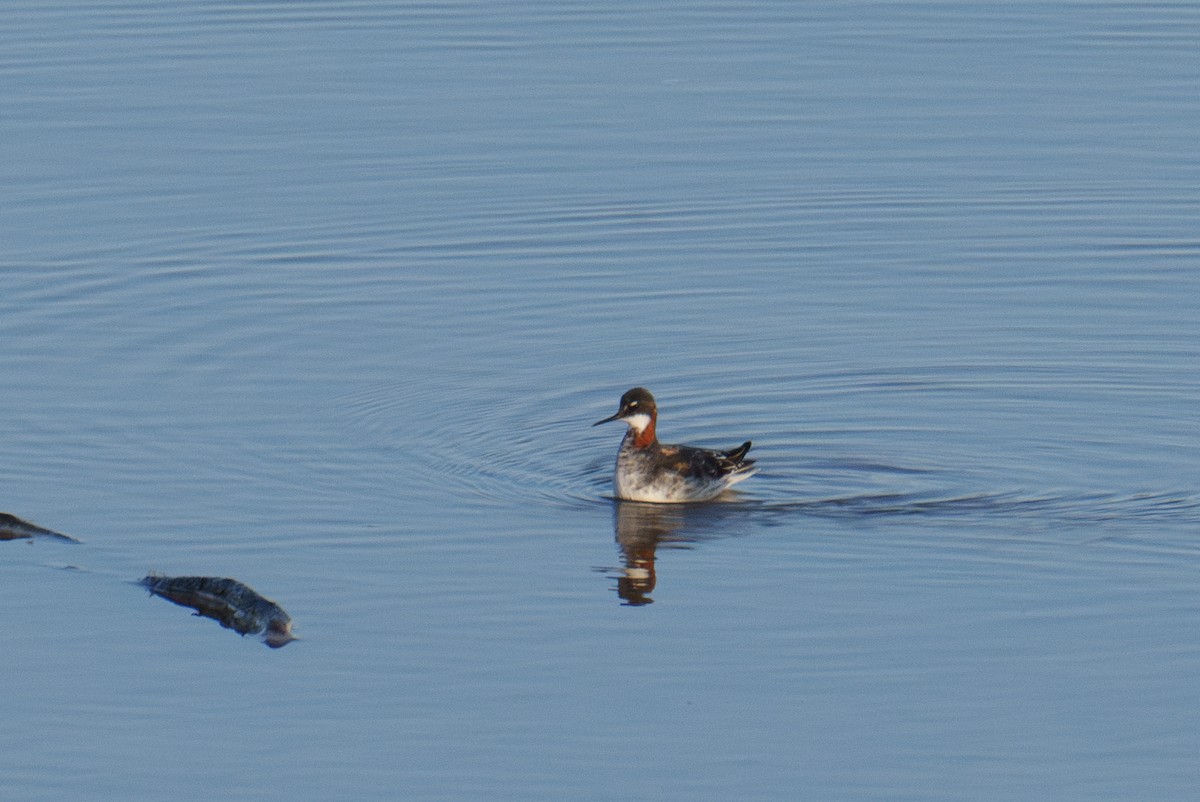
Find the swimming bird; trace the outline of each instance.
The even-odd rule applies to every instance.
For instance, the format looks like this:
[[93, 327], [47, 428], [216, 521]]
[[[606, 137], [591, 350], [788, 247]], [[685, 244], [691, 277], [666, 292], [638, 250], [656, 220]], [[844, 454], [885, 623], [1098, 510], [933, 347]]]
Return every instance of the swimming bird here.
[[714, 498], [727, 488], [755, 474], [754, 460], [746, 460], [745, 456], [751, 447], [751, 440], [727, 452], [689, 446], [658, 443], [656, 435], [657, 408], [655, 400], [648, 390], [637, 386], [621, 396], [619, 411], [614, 415], [596, 422], [595, 426], [618, 419], [629, 426], [618, 452], [614, 474], [615, 495], [622, 500], [668, 503], [702, 501]]

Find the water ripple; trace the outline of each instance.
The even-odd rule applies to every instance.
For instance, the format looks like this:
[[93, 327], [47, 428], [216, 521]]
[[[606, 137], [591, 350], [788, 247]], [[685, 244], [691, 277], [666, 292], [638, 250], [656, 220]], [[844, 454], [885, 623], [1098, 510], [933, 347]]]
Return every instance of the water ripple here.
[[[964, 407], [995, 397], [998, 386], [1026, 395], [1033, 407], [1048, 415], [1053, 406], [1043, 396], [1052, 387], [1061, 392], [1063, 371], [991, 366], [986, 368], [836, 372], [803, 377], [803, 392], [762, 384], [754, 397], [721, 398], [718, 408], [698, 393], [661, 395], [667, 439], [715, 446], [753, 437], [762, 472], [730, 498], [754, 518], [768, 522], [783, 516], [873, 519], [920, 516], [932, 520], [998, 520], [1035, 528], [1179, 525], [1200, 524], [1200, 495], [1178, 489], [1125, 493], [1112, 488], [1039, 492], [1027, 485], [1039, 475], [1031, 459], [1021, 463], [997, 449], [989, 454], [954, 440], [977, 435], [964, 427], [971, 413], [940, 421], [902, 422], [872, 413], [855, 422], [843, 417], [818, 426], [801, 424], [796, 412], [797, 396], [819, 412], [804, 413], [809, 419], [853, 396], [860, 412], [871, 410], [870, 398], [920, 397], [917, 407], [936, 411], [941, 400]], [[467, 503], [532, 503], [571, 507], [607, 502], [611, 497], [611, 472], [620, 430], [592, 430], [590, 422], [610, 413], [617, 400], [613, 387], [540, 388], [535, 394], [515, 383], [506, 391], [490, 383], [486, 392], [465, 381], [459, 386], [399, 383], [362, 388], [337, 400], [351, 426], [385, 448], [436, 455], [436, 459], [407, 462], [405, 482], [427, 492], [449, 493]], [[1062, 458], [1086, 462], [1108, 446], [1080, 441], [1067, 444], [1042, 443], [1062, 450]], [[1184, 390], [1167, 381], [1156, 393], [1172, 396]], [[1118, 371], [1104, 388], [1122, 387], [1124, 381]], [[1153, 396], [1156, 389], [1142, 385], [1136, 391]], [[1074, 377], [1085, 391], [1095, 382]], [[1053, 437], [1053, 426], [1038, 436]], [[421, 425], [413, 427], [414, 408]]]

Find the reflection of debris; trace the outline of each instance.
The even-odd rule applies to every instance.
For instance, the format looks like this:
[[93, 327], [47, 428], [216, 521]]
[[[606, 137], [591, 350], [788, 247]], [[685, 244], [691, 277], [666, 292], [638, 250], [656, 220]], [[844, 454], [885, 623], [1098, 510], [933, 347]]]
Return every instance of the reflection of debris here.
[[41, 527], [18, 518], [8, 513], [0, 513], [0, 540], [12, 540], [25, 538], [30, 539], [34, 537], [48, 537], [73, 542], [79, 542], [75, 538]]
[[195, 609], [197, 615], [212, 618], [222, 625], [243, 635], [263, 633], [264, 643], [273, 648], [279, 648], [294, 639], [291, 629], [291, 618], [278, 604], [262, 596], [246, 585], [234, 579], [196, 576], [172, 577], [149, 575], [140, 582], [152, 593], [180, 605]]

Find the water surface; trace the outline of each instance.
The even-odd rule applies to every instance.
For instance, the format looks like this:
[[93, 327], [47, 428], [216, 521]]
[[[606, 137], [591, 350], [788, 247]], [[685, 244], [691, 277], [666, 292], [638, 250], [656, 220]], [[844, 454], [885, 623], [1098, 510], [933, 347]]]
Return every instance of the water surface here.
[[[1197, 784], [1200, 449], [1196, 430], [1200, 375], [1200, 163], [1195, 159], [1200, 15], [1188, 4], [997, 4], [619, 5], [290, 3], [181, 6], [17, 2], [0, 11], [4, 113], [0, 115], [0, 406], [0, 509], [83, 541], [0, 541], [0, 605], [9, 688], [0, 715], [21, 747], [0, 758], [0, 785], [11, 798], [231, 798], [759, 799], [1186, 798]], [[592, 427], [635, 384], [656, 393], [663, 439], [726, 448], [751, 438], [762, 471], [721, 504], [661, 508], [613, 502], [609, 478], [620, 432]], [[300, 641], [274, 651], [146, 594], [136, 581], [148, 574], [235, 577], [288, 610]]]

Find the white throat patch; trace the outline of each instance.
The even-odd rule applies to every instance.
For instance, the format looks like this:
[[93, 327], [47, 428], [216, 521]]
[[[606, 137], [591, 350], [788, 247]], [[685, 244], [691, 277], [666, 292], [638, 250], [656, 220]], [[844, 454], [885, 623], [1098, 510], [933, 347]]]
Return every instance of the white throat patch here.
[[651, 421], [650, 415], [643, 413], [637, 413], [621, 419], [634, 431], [640, 433], [645, 430]]

